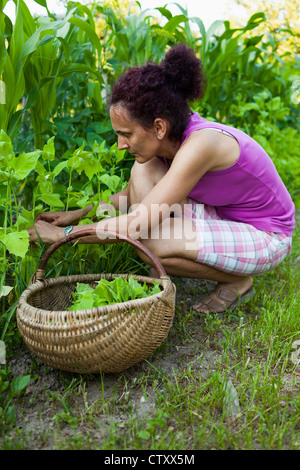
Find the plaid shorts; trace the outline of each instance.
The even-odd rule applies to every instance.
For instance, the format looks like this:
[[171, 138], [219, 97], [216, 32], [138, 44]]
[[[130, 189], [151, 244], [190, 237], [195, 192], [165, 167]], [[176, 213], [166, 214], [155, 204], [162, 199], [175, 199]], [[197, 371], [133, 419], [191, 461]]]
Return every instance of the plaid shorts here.
[[240, 275], [254, 275], [268, 272], [276, 267], [287, 255], [291, 250], [292, 237], [289, 237], [282, 233], [272, 233], [259, 230], [249, 224], [237, 222], [221, 219], [218, 215], [215, 207], [199, 203], [191, 199], [185, 207], [184, 217], [192, 218], [196, 228], [199, 245], [199, 250], [197, 261], [225, 272]]

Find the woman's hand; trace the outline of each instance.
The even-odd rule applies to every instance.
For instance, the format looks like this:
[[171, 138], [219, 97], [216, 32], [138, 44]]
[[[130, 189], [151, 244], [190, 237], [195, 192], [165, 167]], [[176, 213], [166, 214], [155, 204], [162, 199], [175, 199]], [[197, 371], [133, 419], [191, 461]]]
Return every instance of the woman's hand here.
[[46, 244], [52, 244], [63, 238], [64, 238], [64, 229], [56, 226], [50, 223], [48, 223], [42, 220], [38, 220], [33, 226], [28, 228], [27, 230], [29, 234], [31, 243], [37, 242], [41, 241]]
[[78, 209], [78, 210], [63, 212], [58, 211], [56, 212], [47, 212], [41, 213], [36, 217], [35, 222], [43, 221], [56, 226], [65, 227], [71, 225], [77, 224], [81, 217], [85, 215], [86, 210]]

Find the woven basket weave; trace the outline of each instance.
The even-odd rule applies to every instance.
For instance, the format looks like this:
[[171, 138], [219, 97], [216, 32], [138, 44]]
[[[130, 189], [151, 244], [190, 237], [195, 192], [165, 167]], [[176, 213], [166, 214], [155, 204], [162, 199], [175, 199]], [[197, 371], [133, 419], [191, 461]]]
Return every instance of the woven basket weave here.
[[86, 310], [68, 311], [67, 308], [71, 305], [72, 293], [76, 288], [78, 282], [87, 283], [93, 287], [103, 277], [110, 280], [117, 276], [129, 279], [129, 274], [92, 274], [76, 275], [53, 278], [44, 278], [46, 263], [55, 250], [69, 241], [95, 234], [95, 228], [71, 234], [52, 245], [46, 252], [29, 286], [21, 295], [17, 309], [17, 325], [25, 343], [35, 356], [49, 366], [70, 372], [87, 373], [109, 373], [122, 371], [147, 358], [165, 339], [173, 322], [175, 306], [175, 287], [157, 258], [141, 243], [128, 237], [112, 232], [106, 232], [111, 237], [131, 244], [147, 255], [159, 273], [160, 278], [132, 275], [136, 280], [150, 285], [158, 281], [162, 289], [160, 293], [148, 297]]

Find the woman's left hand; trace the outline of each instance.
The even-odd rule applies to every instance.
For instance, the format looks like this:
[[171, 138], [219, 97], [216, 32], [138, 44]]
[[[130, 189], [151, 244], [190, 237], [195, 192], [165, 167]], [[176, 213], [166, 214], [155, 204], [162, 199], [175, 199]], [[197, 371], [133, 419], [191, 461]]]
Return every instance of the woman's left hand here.
[[64, 228], [56, 226], [45, 221], [39, 220], [33, 226], [28, 228], [27, 230], [29, 234], [30, 238], [30, 242], [37, 242], [41, 241], [46, 244], [52, 244], [63, 238], [64, 238]]

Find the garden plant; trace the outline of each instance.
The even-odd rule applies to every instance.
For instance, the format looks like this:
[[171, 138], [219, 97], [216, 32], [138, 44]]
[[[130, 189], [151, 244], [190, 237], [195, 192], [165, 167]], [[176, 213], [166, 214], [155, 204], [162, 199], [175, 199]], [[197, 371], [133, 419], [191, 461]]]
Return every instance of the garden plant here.
[[[43, 17], [34, 18], [23, 0], [15, 0], [16, 18], [14, 24], [5, 13], [6, 0], [0, 0], [0, 359], [0, 446], [4, 449], [182, 449], [194, 451], [201, 449], [300, 449], [300, 289], [300, 252], [299, 229], [300, 191], [300, 142], [299, 129], [300, 59], [295, 48], [280, 54], [278, 47], [283, 35], [260, 34], [266, 19], [265, 12], [256, 12], [240, 27], [231, 26], [230, 20], [214, 22], [209, 28], [178, 5], [178, 14], [173, 16], [167, 6], [155, 9], [161, 16], [160, 21], [137, 3], [121, 8], [116, 0], [86, 3], [68, 1], [63, 19], [48, 11], [46, 0], [36, 1], [46, 9]], [[132, 155], [118, 149], [109, 118], [108, 97], [113, 83], [128, 67], [162, 59], [169, 46], [183, 42], [189, 44], [202, 60], [207, 82], [205, 97], [193, 105], [193, 110], [210, 120], [217, 120], [244, 130], [257, 140], [269, 153], [296, 206], [297, 221], [292, 251], [288, 257], [274, 272], [257, 277], [255, 298], [230, 314], [198, 316], [191, 306], [209, 288], [211, 284], [187, 279], [174, 279], [177, 289], [177, 302], [173, 326], [168, 337], [148, 360], [123, 373], [106, 376], [77, 375], [52, 370], [37, 361], [25, 348], [16, 325], [16, 309], [19, 297], [27, 286], [47, 248], [43, 243], [30, 244], [27, 230], [40, 212], [79, 209], [95, 202], [95, 208], [79, 222], [86, 224], [105, 216], [96, 212], [96, 201], [109, 202], [109, 196], [126, 187], [133, 162]], [[147, 274], [148, 267], [142, 263], [131, 246], [118, 243], [110, 245], [66, 245], [49, 260], [46, 276], [51, 277], [80, 273], [110, 272]], [[93, 293], [86, 292], [88, 302]]]

